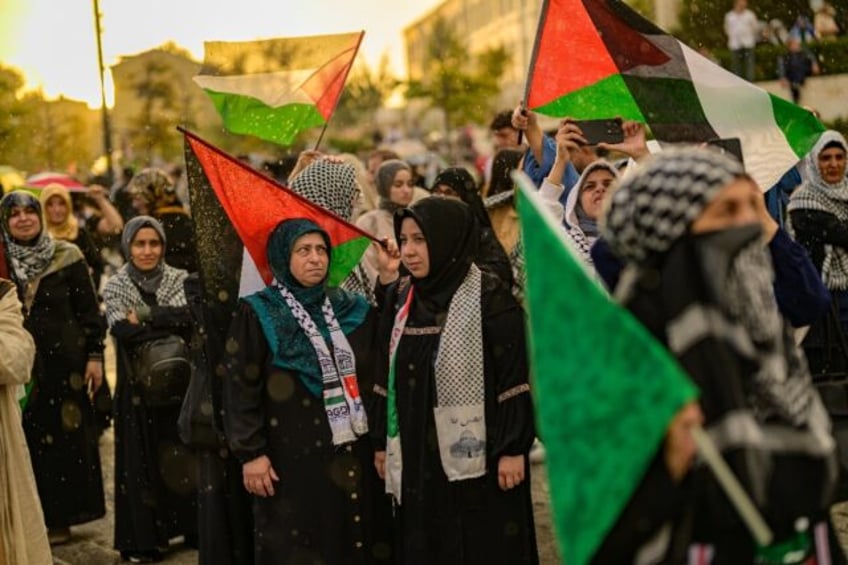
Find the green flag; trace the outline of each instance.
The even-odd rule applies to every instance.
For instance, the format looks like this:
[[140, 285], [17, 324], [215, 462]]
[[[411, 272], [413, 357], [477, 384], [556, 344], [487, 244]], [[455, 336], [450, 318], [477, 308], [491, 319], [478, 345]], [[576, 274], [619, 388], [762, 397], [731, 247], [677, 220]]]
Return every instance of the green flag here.
[[539, 431], [546, 447], [554, 522], [564, 563], [578, 565], [589, 562], [636, 488], [661, 443], [670, 420], [683, 405], [696, 397], [696, 388], [664, 347], [626, 310], [614, 303], [593, 279], [573, 250], [561, 225], [549, 217], [530, 179], [517, 173], [519, 211], [526, 265], [526, 289], [531, 363]]

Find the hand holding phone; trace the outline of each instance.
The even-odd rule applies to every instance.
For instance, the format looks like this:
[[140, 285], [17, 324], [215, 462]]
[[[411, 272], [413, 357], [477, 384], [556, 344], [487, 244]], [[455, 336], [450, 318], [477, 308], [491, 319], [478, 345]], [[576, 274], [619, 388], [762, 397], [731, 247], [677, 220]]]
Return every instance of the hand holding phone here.
[[614, 144], [618, 144], [624, 142], [624, 135], [621, 118], [612, 118], [608, 119], [580, 120], [570, 121], [579, 128], [587, 145], [597, 145], [601, 143]]

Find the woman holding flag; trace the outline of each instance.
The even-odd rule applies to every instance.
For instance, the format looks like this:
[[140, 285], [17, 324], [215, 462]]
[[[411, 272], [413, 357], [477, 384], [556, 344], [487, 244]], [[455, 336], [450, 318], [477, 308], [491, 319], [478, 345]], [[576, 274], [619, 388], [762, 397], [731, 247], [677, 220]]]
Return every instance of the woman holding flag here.
[[[309, 219], [292, 219], [281, 222], [268, 238], [267, 255], [276, 283], [243, 299], [230, 328], [224, 362], [228, 373], [224, 381], [225, 430], [232, 452], [242, 464], [244, 487], [253, 495], [255, 564], [315, 562], [340, 565], [380, 562], [391, 558], [391, 545], [377, 541], [380, 534], [388, 538], [385, 527], [378, 527], [383, 490], [372, 465], [373, 453], [367, 437], [374, 420], [365, 413], [366, 399], [359, 392], [373, 390], [373, 368], [377, 365], [375, 337], [376, 317], [363, 297], [325, 286], [332, 250], [328, 233]], [[381, 252], [380, 277], [386, 282], [396, 278], [397, 263]]]
[[398, 562], [405, 564], [537, 563], [538, 559], [531, 502], [528, 454], [535, 434], [527, 366], [523, 312], [509, 290], [500, 280], [478, 268], [475, 261], [480, 238], [476, 218], [468, 205], [450, 198], [427, 198], [396, 214], [394, 224], [402, 261], [409, 275], [381, 291], [385, 293], [381, 323], [381, 343], [389, 368], [375, 388], [377, 402], [370, 421], [378, 451], [374, 462], [396, 504]]
[[[844, 556], [834, 538], [828, 513], [836, 478], [835, 454], [829, 419], [812, 384], [807, 363], [797, 346], [789, 323], [780, 315], [772, 285], [773, 269], [760, 221], [761, 193], [739, 163], [707, 148], [691, 148], [663, 152], [626, 177], [613, 195], [602, 231], [614, 252], [628, 264], [615, 293], [625, 306], [667, 347], [699, 389], [705, 429], [767, 525], [772, 537], [742, 519], [744, 505], [731, 499], [711, 469], [701, 465], [686, 473], [686, 456], [692, 458], [691, 442], [682, 441], [674, 421], [650, 468], [594, 558], [597, 563], [632, 562], [637, 554], [656, 556], [658, 562], [684, 562], [687, 555], [701, 557], [703, 563], [724, 564], [761, 563], [844, 563]], [[698, 418], [688, 417], [690, 428]]]

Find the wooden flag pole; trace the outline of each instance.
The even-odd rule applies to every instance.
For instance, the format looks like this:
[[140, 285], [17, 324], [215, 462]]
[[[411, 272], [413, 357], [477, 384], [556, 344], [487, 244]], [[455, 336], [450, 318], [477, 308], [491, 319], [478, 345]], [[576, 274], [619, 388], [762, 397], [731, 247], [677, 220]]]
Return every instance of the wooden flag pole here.
[[690, 429], [698, 451], [708, 465], [726, 494], [753, 536], [757, 544], [762, 547], [770, 544], [774, 538], [773, 533], [728, 465], [719, 452], [711, 438], [699, 425]]

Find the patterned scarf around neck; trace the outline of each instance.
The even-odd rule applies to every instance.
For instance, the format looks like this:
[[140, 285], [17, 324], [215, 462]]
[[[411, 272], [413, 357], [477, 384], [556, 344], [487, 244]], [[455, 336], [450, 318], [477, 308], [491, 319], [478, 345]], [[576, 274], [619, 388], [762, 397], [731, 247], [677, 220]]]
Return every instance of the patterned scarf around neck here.
[[[127, 262], [108, 282], [103, 290], [107, 322], [110, 328], [119, 320], [125, 320], [127, 312], [131, 309], [135, 309], [146, 304], [138, 285], [129, 272], [131, 264]], [[161, 281], [151, 294], [155, 295], [157, 305], [164, 306], [185, 306], [187, 302], [183, 283], [188, 275], [186, 271], [161, 264], [162, 270]]]
[[[848, 222], [848, 177], [843, 177], [840, 182], [834, 184], [828, 183], [822, 178], [818, 164], [818, 157], [828, 143], [839, 142], [843, 148], [848, 147], [843, 137], [835, 132], [829, 131], [824, 133], [808, 157], [807, 168], [810, 179], [791, 195], [787, 211], [806, 209], [830, 213], [843, 222]], [[825, 243], [824, 248], [825, 255], [822, 265], [822, 280], [828, 288], [834, 290], [848, 290], [848, 251], [843, 247]]]
[[[483, 476], [486, 472], [486, 441], [484, 363], [481, 310], [480, 306], [482, 275], [478, 267], [473, 264], [451, 300], [435, 361], [435, 377], [436, 401], [433, 410], [442, 467], [449, 481], [459, 481]], [[408, 320], [414, 293], [414, 285], [400, 291], [401, 306], [396, 315], [390, 339], [387, 405], [386, 492], [393, 495], [397, 503], [401, 504], [403, 460], [396, 397], [396, 372], [397, 352]]]
[[285, 286], [279, 284], [277, 288], [289, 307], [294, 317], [313, 346], [322, 374], [324, 408], [331, 429], [333, 444], [339, 446], [352, 442], [369, 431], [367, 420], [357, 381], [354, 353], [336, 318], [329, 298], [325, 296], [322, 307], [322, 312], [334, 350], [331, 352], [319, 329], [306, 310]]
[[16, 278], [21, 283], [25, 284], [35, 279], [47, 270], [54, 256], [56, 248], [55, 240], [43, 230], [33, 245], [22, 245], [9, 238], [8, 245], [9, 254]]

